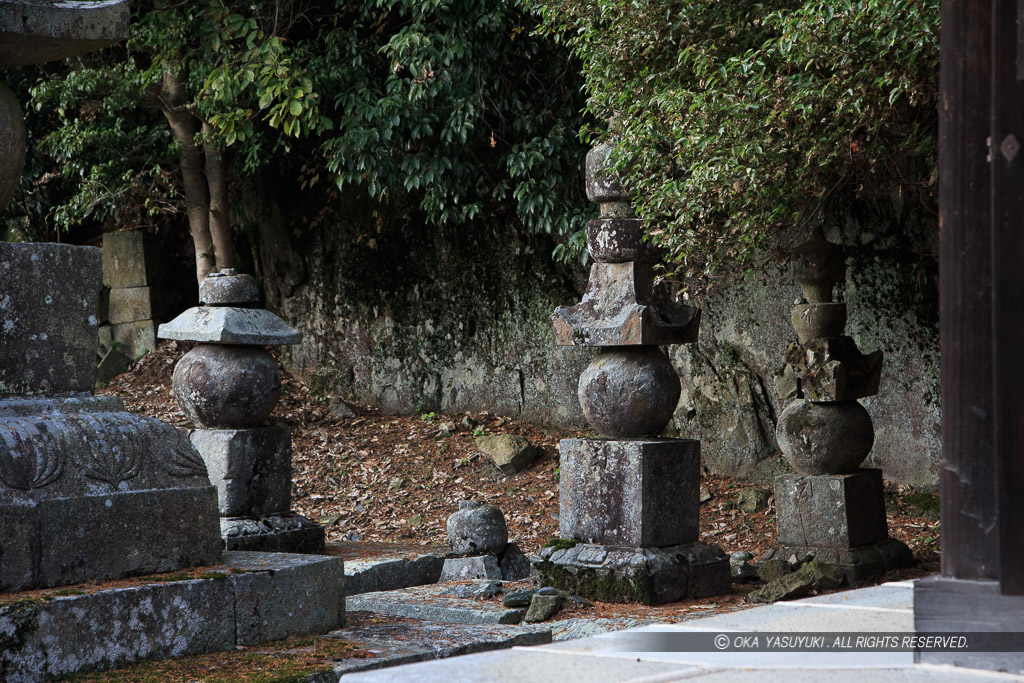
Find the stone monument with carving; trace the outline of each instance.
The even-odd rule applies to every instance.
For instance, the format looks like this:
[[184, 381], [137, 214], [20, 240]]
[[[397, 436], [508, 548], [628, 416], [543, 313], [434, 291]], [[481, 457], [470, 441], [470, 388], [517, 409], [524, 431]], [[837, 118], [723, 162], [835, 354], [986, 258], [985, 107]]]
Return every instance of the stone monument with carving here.
[[159, 326], [159, 337], [197, 343], [177, 364], [173, 378], [174, 395], [184, 412], [198, 427], [190, 432], [191, 442], [203, 457], [219, 496], [222, 535], [227, 549], [317, 553], [325, 551], [324, 527], [290, 510], [291, 482], [291, 432], [288, 426], [265, 424], [280, 396], [281, 378], [276, 360], [263, 348], [270, 345], [299, 343], [302, 335], [273, 313], [256, 307], [258, 292], [254, 278], [229, 269], [211, 275], [200, 284], [200, 306], [189, 309], [169, 323]]
[[669, 300], [655, 285], [655, 268], [661, 253], [644, 239], [643, 221], [635, 217], [625, 191], [606, 167], [612, 143], [596, 146], [586, 157], [587, 198], [601, 206], [601, 216], [587, 225], [587, 245], [594, 262], [582, 302], [555, 310], [553, 317], [556, 344], [599, 347], [600, 352], [580, 378], [578, 396], [587, 420], [604, 439], [567, 439], [560, 442], [560, 541], [544, 550], [535, 566], [545, 583], [585, 596], [607, 601], [635, 601], [652, 604], [719, 594], [730, 590], [729, 561], [719, 547], [699, 543], [700, 442], [694, 440], [657, 438], [674, 413], [680, 394], [680, 381], [661, 345], [696, 342], [701, 311]]
[[[5, 531], [0, 540], [0, 592], [54, 586], [216, 563], [222, 557], [216, 520], [216, 494], [207, 477], [205, 464], [181, 433], [156, 419], [126, 413], [119, 398], [93, 396], [98, 301], [102, 266], [99, 249], [66, 245], [0, 243], [0, 322], [4, 331], [0, 351], [0, 520]], [[0, 66], [26, 65], [68, 57], [125, 38], [128, 30], [127, 2], [67, 3], [18, 3], [0, 2]], [[0, 83], [0, 205], [6, 205], [20, 181], [26, 143], [20, 107], [9, 89]]]
[[[59, 244], [0, 243], [0, 527], [0, 681], [41, 681], [64, 677], [86, 668], [98, 670], [136, 661], [228, 650], [297, 635], [326, 632], [344, 624], [344, 567], [341, 558], [222, 551], [217, 491], [208, 478], [206, 465], [184, 434], [157, 419], [126, 413], [120, 398], [93, 395], [98, 304], [103, 266], [99, 249]], [[129, 12], [127, 1], [0, 0], [0, 67], [32, 64], [69, 57], [127, 37]], [[0, 83], [0, 206], [6, 205], [20, 180], [26, 141], [20, 109], [10, 90]], [[50, 588], [85, 583], [75, 588]]]
[[859, 468], [872, 449], [874, 434], [871, 417], [858, 400], [878, 393], [883, 357], [882, 351], [862, 355], [852, 338], [844, 335], [847, 316], [846, 304], [833, 300], [833, 288], [844, 279], [845, 265], [840, 246], [827, 242], [819, 229], [809, 240], [793, 251], [793, 274], [804, 295], [792, 307], [792, 322], [798, 338], [786, 351], [786, 364], [776, 384], [781, 398], [792, 400], [780, 416], [777, 428], [778, 444], [796, 473], [776, 478], [777, 538], [779, 545], [763, 558], [802, 558], [812, 551], [817, 561], [841, 566], [849, 583], [861, 582], [913, 562], [908, 546], [888, 536], [881, 470]]

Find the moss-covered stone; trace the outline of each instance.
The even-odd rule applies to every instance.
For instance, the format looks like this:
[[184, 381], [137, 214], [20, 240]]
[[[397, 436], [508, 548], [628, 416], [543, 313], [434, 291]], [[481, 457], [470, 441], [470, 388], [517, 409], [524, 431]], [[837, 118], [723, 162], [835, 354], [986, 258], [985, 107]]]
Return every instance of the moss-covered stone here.
[[569, 549], [575, 547], [578, 543], [578, 541], [571, 539], [556, 538], [548, 541], [544, 546], [546, 548], [552, 548], [556, 551]]
[[656, 604], [650, 578], [640, 580], [618, 577], [609, 571], [600, 572], [591, 568], [575, 568], [572, 573], [564, 567], [548, 561], [543, 561], [533, 565], [538, 574], [540, 583], [597, 601], [615, 603], [639, 603], [647, 605]]

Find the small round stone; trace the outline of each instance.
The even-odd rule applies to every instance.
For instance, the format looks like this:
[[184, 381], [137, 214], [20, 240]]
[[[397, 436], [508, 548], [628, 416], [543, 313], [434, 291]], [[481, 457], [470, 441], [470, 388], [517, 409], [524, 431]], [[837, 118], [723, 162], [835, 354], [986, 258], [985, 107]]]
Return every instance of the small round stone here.
[[226, 345], [199, 345], [184, 355], [175, 368], [172, 383], [175, 396], [179, 404], [188, 417], [201, 427], [237, 428], [259, 426], [268, 418], [279, 398], [281, 380], [277, 362], [262, 348]]
[[537, 595], [546, 596], [555, 596], [559, 595], [559, 591], [553, 587], [547, 586], [539, 589], [536, 593]]
[[679, 378], [667, 357], [658, 347], [621, 347], [603, 350], [581, 375], [578, 391], [578, 397], [585, 416], [590, 424], [602, 435], [614, 438], [656, 437], [666, 426], [674, 413], [681, 391]]
[[255, 279], [250, 275], [244, 274], [240, 275], [234, 274], [234, 269], [229, 269], [212, 275], [204, 279], [200, 286], [199, 296], [201, 304], [208, 305], [231, 306], [246, 306], [256, 304], [258, 300], [258, 289]]
[[500, 509], [492, 505], [480, 505], [462, 508], [460, 504], [460, 510], [450, 515], [447, 521], [447, 533], [453, 552], [460, 555], [490, 553], [501, 554], [508, 542], [508, 532], [504, 517]]
[[799, 473], [815, 475], [822, 474], [842, 474], [854, 472], [867, 457], [873, 444], [874, 434], [871, 419], [865, 408], [856, 401], [817, 403], [805, 400], [797, 400], [788, 406], [780, 416], [777, 429], [777, 439], [781, 450], [793, 468]]

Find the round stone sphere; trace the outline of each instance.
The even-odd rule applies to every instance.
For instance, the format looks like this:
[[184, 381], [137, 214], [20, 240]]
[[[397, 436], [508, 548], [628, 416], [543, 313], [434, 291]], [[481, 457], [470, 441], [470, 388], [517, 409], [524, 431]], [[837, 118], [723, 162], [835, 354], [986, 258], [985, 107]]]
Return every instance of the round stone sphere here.
[[865, 408], [856, 401], [817, 403], [805, 400], [797, 400], [788, 406], [780, 416], [777, 428], [777, 439], [781, 450], [794, 469], [802, 474], [842, 474], [854, 472], [867, 457], [873, 445], [874, 435], [872, 421]]
[[6, 84], [0, 81], [0, 209], [5, 208], [20, 183], [24, 167], [26, 150], [26, 132], [22, 112], [16, 97]]
[[618, 347], [601, 352], [581, 375], [578, 390], [578, 397], [585, 416], [590, 424], [602, 435], [614, 438], [656, 437], [668, 423], [674, 413], [681, 391], [679, 378], [667, 357], [656, 347]]
[[504, 550], [508, 542], [508, 532], [504, 517], [500, 509], [492, 505], [486, 505], [474, 502], [462, 501], [458, 511], [449, 516], [447, 523], [447, 534], [454, 553], [464, 555], [490, 553], [500, 554]]
[[174, 370], [172, 384], [176, 400], [188, 417], [199, 426], [209, 428], [241, 428], [257, 426], [265, 422], [276, 404], [280, 394], [281, 378], [277, 363], [271, 355], [261, 348], [226, 345], [198, 345], [181, 358]]

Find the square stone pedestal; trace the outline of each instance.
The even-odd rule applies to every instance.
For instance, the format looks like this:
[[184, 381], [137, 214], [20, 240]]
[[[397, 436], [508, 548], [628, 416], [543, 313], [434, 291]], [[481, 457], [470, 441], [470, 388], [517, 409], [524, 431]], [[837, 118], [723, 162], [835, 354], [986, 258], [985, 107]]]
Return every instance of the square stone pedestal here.
[[325, 533], [323, 528], [311, 520], [290, 511], [291, 471], [291, 452], [290, 429], [286, 426], [267, 426], [247, 429], [194, 429], [189, 433], [190, 440], [206, 464], [211, 482], [217, 487], [222, 536], [227, 550], [324, 553]]
[[569, 439], [561, 441], [560, 512], [560, 544], [543, 550], [534, 567], [544, 583], [592, 599], [613, 602], [665, 603], [685, 598], [716, 595], [731, 590], [728, 557], [717, 547], [698, 543], [700, 442], [692, 440], [672, 439], [631, 440]]
[[808, 552], [814, 552], [816, 561], [837, 565], [845, 571], [847, 582], [854, 584], [875, 578], [887, 571], [908, 566], [913, 562], [912, 554], [905, 544], [889, 537], [886, 522], [882, 474], [880, 469], [862, 469], [850, 474], [822, 475], [783, 475], [776, 478], [776, 496], [778, 547], [766, 554], [765, 558], [789, 559], [792, 555], [802, 559]]
[[559, 531], [562, 538], [597, 544], [638, 548], [670, 546], [692, 543], [698, 540], [700, 441], [679, 439], [633, 440], [567, 439], [560, 441], [560, 502]]

